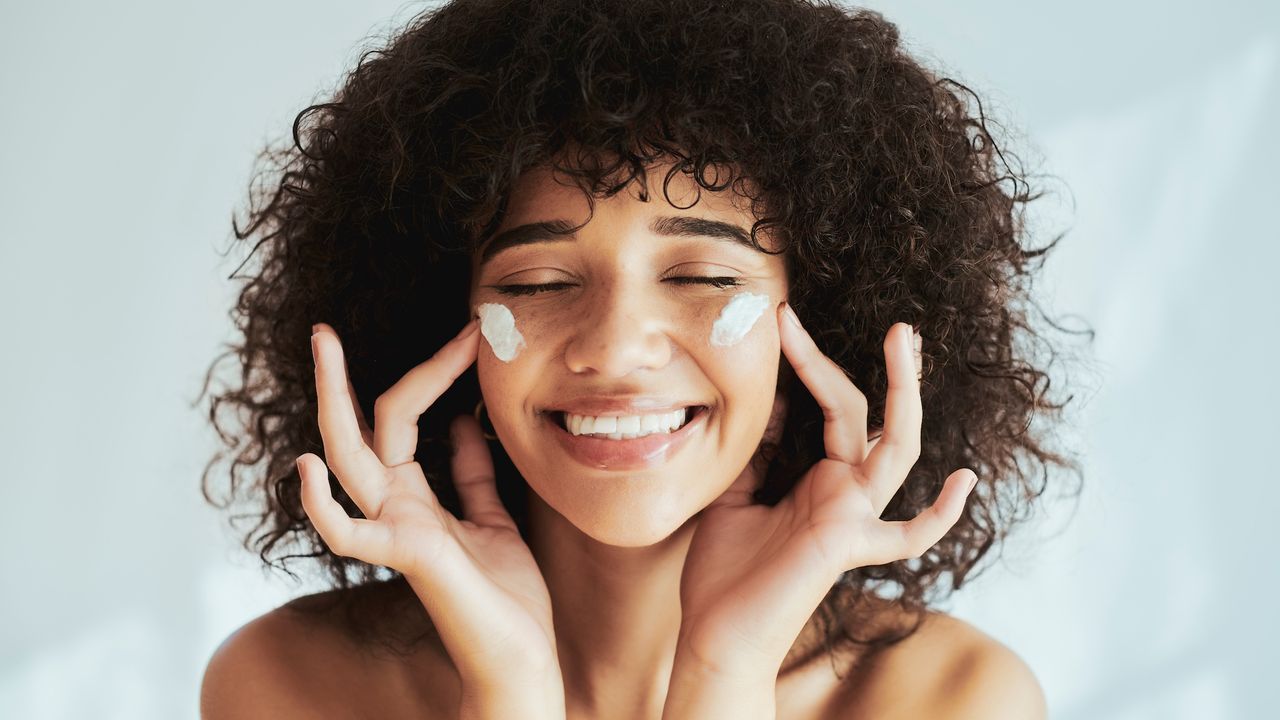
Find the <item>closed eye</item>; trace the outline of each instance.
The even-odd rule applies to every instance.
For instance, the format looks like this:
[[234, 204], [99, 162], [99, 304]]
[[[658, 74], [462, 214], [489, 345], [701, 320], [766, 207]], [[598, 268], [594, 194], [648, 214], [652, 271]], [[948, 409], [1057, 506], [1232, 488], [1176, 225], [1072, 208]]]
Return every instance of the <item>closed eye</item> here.
[[666, 279], [677, 284], [685, 285], [696, 284], [704, 284], [719, 288], [731, 287], [740, 285], [741, 281], [737, 278], [731, 277], [708, 277], [689, 276], [685, 277], [675, 277]]
[[574, 286], [570, 283], [559, 282], [557, 283], [531, 284], [521, 284], [499, 285], [492, 286], [494, 290], [502, 294], [512, 296], [531, 295], [542, 292], [558, 290]]
[[[555, 283], [494, 285], [490, 287], [502, 294], [512, 296], [522, 296], [533, 295], [538, 293], [555, 291], [574, 287], [573, 283], [557, 282]], [[738, 278], [730, 277], [707, 277], [684, 276], [667, 278], [665, 280], [678, 285], [691, 285], [698, 284], [709, 285], [716, 288], [724, 288], [737, 286], [742, 283]]]

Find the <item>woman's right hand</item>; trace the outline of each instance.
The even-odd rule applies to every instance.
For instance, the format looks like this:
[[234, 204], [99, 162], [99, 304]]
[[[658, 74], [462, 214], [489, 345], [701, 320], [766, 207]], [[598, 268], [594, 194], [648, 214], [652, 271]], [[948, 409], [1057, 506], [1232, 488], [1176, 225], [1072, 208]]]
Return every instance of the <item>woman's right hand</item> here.
[[[474, 318], [461, 333], [426, 361], [413, 368], [374, 402], [375, 426], [370, 430], [358, 406], [347, 373], [342, 346], [334, 330], [324, 323], [314, 326], [312, 339], [318, 402], [318, 420], [326, 458], [307, 453], [298, 458], [303, 508], [332, 552], [402, 572], [425, 606], [462, 679], [464, 703], [481, 715], [500, 716], [504, 703], [563, 704], [563, 688], [557, 657], [550, 596], [539, 568], [497, 493], [492, 459], [476, 419], [459, 415], [451, 425], [453, 480], [460, 497], [464, 518], [460, 521], [440, 504], [415, 458], [419, 417], [476, 360], [480, 334]], [[352, 519], [330, 493], [326, 463], [365, 517]]]

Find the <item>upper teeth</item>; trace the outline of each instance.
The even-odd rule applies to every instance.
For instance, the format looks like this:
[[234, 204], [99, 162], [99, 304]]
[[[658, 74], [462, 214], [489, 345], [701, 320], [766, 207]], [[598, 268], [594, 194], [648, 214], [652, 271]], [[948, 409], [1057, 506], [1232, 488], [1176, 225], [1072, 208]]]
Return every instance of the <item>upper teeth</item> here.
[[572, 435], [585, 435], [590, 434], [615, 439], [624, 439], [640, 437], [655, 433], [668, 433], [682, 426], [686, 418], [688, 408], [682, 408], [669, 413], [642, 415], [610, 416], [592, 416], [565, 412], [565, 425]]

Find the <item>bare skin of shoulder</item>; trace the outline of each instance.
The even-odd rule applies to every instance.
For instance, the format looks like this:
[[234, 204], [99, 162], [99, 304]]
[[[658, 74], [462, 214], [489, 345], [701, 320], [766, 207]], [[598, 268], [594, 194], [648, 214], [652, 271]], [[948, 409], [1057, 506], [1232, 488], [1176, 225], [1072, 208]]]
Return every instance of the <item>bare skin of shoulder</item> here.
[[[344, 599], [331, 592], [299, 598], [256, 619], [231, 636], [219, 651], [225, 663], [241, 666], [232, 672], [240, 681], [219, 683], [222, 689], [205, 686], [201, 699], [202, 715], [226, 714], [229, 707], [245, 708], [245, 717], [426, 718], [455, 718], [461, 691], [458, 677], [427, 616], [412, 596], [402, 597], [388, 585], [378, 584], [348, 591]], [[973, 670], [978, 666], [1006, 662], [1004, 671], [1026, 669], [1011, 651], [967, 623], [944, 614], [930, 612], [916, 633], [899, 643], [870, 654], [842, 653], [835, 662], [825, 653], [777, 678], [777, 718], [791, 720], [839, 720], [954, 717], [955, 699], [989, 690], [969, 685], [990, 682], [991, 674]], [[413, 639], [412, 644], [386, 646], [358, 637], [349, 624], [349, 611], [377, 618], [366, 628], [390, 638]], [[903, 616], [887, 605], [884, 622], [904, 622]], [[808, 627], [795, 646], [797, 650], [816, 637]]]

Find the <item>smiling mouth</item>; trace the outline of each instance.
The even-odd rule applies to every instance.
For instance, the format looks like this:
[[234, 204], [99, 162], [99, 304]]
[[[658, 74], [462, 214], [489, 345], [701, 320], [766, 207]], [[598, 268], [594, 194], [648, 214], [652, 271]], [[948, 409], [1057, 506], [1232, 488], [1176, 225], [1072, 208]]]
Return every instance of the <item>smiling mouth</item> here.
[[593, 416], [552, 410], [549, 415], [559, 427], [572, 436], [589, 438], [613, 440], [630, 440], [655, 435], [661, 436], [677, 433], [709, 408], [701, 405], [691, 405], [671, 412], [636, 415]]

